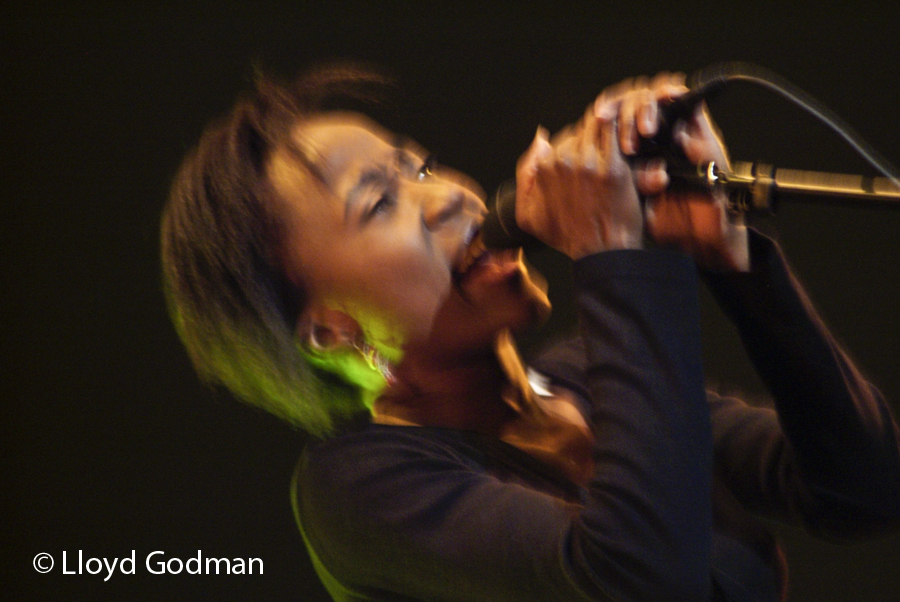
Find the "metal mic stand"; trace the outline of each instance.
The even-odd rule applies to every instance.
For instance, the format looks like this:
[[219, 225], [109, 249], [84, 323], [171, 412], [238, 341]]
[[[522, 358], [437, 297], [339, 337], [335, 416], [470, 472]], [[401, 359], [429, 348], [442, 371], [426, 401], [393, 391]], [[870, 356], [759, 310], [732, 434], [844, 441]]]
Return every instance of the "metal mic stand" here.
[[694, 170], [670, 175], [690, 186], [700, 186], [708, 189], [723, 188], [728, 197], [730, 210], [741, 213], [750, 212], [774, 213], [779, 193], [804, 194], [833, 203], [844, 203], [867, 206], [893, 207], [900, 208], [900, 184], [893, 178], [830, 173], [776, 168], [765, 163], [734, 162], [731, 170], [722, 169], [714, 161], [698, 165]]

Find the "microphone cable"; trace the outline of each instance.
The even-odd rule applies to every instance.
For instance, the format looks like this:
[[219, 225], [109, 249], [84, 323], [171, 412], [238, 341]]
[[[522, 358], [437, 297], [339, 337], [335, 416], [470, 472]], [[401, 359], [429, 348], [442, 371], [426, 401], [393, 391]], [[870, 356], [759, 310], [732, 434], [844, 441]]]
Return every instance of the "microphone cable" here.
[[841, 137], [863, 158], [896, 186], [900, 188], [900, 171], [889, 161], [860, 136], [849, 124], [822, 103], [801, 89], [777, 74], [760, 66], [745, 62], [727, 62], [711, 65], [690, 75], [688, 86], [691, 90], [696, 90], [699, 96], [710, 97], [727, 84], [738, 81], [745, 81], [765, 88], [778, 94], [818, 119]]

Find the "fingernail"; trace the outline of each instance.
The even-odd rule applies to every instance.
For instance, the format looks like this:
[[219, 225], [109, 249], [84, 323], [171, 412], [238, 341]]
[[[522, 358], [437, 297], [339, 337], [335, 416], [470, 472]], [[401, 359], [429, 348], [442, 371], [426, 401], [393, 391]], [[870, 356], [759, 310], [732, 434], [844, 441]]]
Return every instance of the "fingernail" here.
[[549, 142], [549, 133], [547, 129], [540, 126], [537, 129], [533, 144], [534, 153], [536, 158], [541, 159], [546, 157], [553, 150]]

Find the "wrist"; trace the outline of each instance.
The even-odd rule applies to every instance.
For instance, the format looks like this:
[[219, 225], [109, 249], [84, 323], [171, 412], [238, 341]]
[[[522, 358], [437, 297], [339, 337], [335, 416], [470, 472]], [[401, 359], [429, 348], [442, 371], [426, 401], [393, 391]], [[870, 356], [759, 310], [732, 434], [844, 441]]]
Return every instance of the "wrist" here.
[[751, 266], [748, 230], [745, 225], [735, 226], [734, 232], [735, 234], [731, 243], [731, 254], [735, 271], [744, 272], [750, 272]]
[[644, 232], [642, 227], [638, 228], [634, 228], [608, 233], [605, 238], [606, 242], [606, 250], [636, 250], [644, 248]]
[[576, 261], [584, 257], [608, 251], [625, 250], [638, 250], [644, 248], [644, 237], [643, 228], [606, 228], [598, 227], [590, 236], [580, 237], [580, 239], [571, 241], [564, 251], [570, 258]]
[[733, 225], [727, 232], [722, 242], [721, 247], [705, 254], [701, 253], [696, 255], [696, 260], [699, 268], [713, 272], [749, 272], [751, 267], [748, 231], [745, 225]]

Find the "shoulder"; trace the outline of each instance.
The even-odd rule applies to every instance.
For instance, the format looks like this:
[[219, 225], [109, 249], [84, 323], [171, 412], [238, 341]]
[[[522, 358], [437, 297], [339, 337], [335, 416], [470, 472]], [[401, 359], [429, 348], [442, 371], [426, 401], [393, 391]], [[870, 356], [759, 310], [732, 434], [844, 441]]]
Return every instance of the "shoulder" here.
[[476, 452], [474, 445], [468, 441], [465, 433], [445, 429], [425, 427], [368, 424], [363, 427], [342, 433], [330, 438], [312, 441], [305, 447], [303, 456], [311, 461], [331, 463], [341, 458], [352, 456], [354, 465], [372, 468], [383, 462], [424, 458], [444, 459], [471, 463], [469, 456]]
[[402, 506], [409, 507], [438, 505], [452, 498], [490, 491], [511, 486], [517, 491], [530, 490], [538, 494], [561, 499], [576, 499], [579, 494], [570, 483], [559, 483], [555, 471], [549, 471], [545, 465], [525, 452], [502, 441], [468, 432], [438, 428], [373, 425], [337, 437], [308, 444], [298, 464], [294, 482], [294, 494], [298, 502], [310, 512], [330, 514], [338, 504], [345, 506], [341, 513], [357, 511], [371, 515], [374, 510]]
[[376, 503], [385, 496], [393, 496], [397, 486], [409, 487], [409, 480], [428, 479], [427, 475], [450, 470], [481, 471], [483, 457], [473, 445], [467, 444], [464, 436], [453, 435], [430, 428], [386, 426], [374, 424], [324, 440], [310, 442], [304, 450], [297, 468], [296, 485], [315, 493], [315, 497], [326, 500], [337, 497], [374, 498], [359, 503]]

